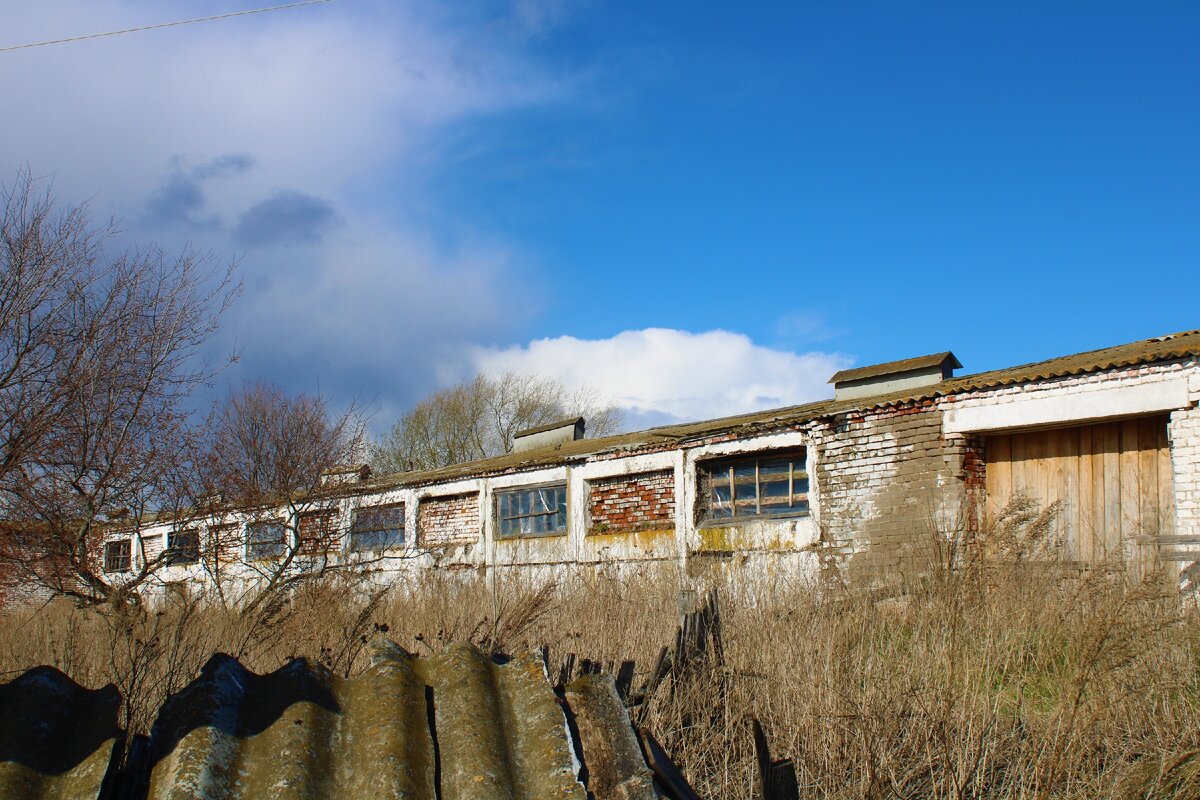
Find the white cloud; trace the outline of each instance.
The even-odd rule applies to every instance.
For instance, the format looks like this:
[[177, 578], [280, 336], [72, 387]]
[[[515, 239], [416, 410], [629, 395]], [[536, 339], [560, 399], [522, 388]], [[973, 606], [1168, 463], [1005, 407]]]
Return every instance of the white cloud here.
[[[55, 195], [64, 203], [89, 200], [97, 217], [122, 216], [130, 238], [178, 251], [186, 244], [226, 260], [240, 256], [245, 293], [226, 318], [218, 348], [238, 347], [243, 361], [228, 377], [268, 378], [296, 391], [319, 387], [342, 398], [357, 394], [378, 400], [382, 419], [437, 385], [440, 363], [461, 363], [468, 341], [507, 339], [525, 318], [505, 312], [507, 279], [520, 272], [519, 247], [473, 227], [424, 195], [420, 189], [449, 162], [445, 141], [487, 141], [479, 124], [512, 110], [572, 101], [572, 75], [544, 68], [528, 53], [526, 33], [487, 18], [494, 11], [386, 0], [358, 0], [0, 54], [0, 83], [4, 88], [0, 152], [15, 161], [0, 164], [0, 183], [7, 183], [24, 162], [38, 175], [53, 174]], [[241, 0], [147, 3], [143, 0], [43, 0], [6, 4], [1, 46], [247, 9]], [[542, 28], [560, 19], [566, 10], [553, 3], [536, 20]]]
[[797, 353], [760, 346], [743, 334], [717, 330], [695, 333], [676, 329], [652, 328], [624, 331], [606, 339], [587, 340], [568, 336], [534, 340], [527, 345], [473, 348], [472, 366], [490, 375], [509, 370], [559, 379], [571, 388], [586, 384], [609, 396], [635, 422], [648, 421], [697, 420], [801, 403], [829, 396], [828, 378], [835, 372], [850, 365], [851, 359], [843, 354], [818, 352]]
[[[243, 187], [261, 194], [280, 183], [317, 195], [336, 194], [349, 181], [379, 166], [396, 166], [433, 142], [440, 127], [469, 117], [544, 102], [559, 96], [568, 79], [548, 74], [522, 56], [518, 42], [475, 34], [473, 28], [411, 3], [335, 4], [4, 53], [0, 58], [6, 125], [0, 127], [0, 151], [30, 161], [37, 170], [54, 171], [93, 195], [96, 186], [145, 193], [172, 156], [212, 158], [228, 153], [248, 153], [257, 160], [256, 181]], [[150, 4], [133, 0], [49, 0], [17, 5], [6, 13], [2, 45], [235, 10], [229, 3]]]

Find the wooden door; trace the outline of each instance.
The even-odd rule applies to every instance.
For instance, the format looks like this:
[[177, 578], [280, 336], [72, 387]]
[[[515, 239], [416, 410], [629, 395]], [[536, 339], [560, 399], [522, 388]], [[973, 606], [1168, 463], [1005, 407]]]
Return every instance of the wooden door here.
[[1140, 544], [1154, 544], [1174, 534], [1174, 497], [1165, 414], [1097, 424], [991, 436], [986, 439], [986, 510], [993, 520], [1015, 494], [1022, 492], [1045, 504], [1058, 500], [1063, 503], [1057, 524], [1069, 558], [1093, 562], [1113, 555], [1136, 559], [1141, 556]]

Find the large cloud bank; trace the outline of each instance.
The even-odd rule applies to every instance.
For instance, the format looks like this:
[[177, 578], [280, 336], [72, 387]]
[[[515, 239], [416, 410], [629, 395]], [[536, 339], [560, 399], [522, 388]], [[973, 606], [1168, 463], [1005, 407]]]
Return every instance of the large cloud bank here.
[[755, 344], [746, 335], [720, 330], [693, 332], [661, 328], [623, 331], [609, 338], [588, 340], [567, 336], [534, 340], [527, 345], [474, 349], [473, 365], [484, 373], [494, 374], [508, 370], [556, 378], [571, 387], [591, 386], [627, 412], [627, 427], [683, 420], [697, 420], [801, 403], [829, 396], [828, 378], [836, 371], [849, 365], [850, 359], [842, 354], [818, 352], [796, 353]]

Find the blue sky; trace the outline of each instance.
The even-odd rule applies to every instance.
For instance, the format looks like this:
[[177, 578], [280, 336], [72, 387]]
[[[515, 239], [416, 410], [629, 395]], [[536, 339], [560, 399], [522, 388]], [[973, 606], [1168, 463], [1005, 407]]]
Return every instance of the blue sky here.
[[[221, 346], [237, 345], [243, 358], [226, 380], [267, 377], [288, 387], [370, 400], [384, 423], [424, 393], [480, 369], [535, 371], [599, 388], [627, 409], [633, 425], [816, 399], [835, 369], [952, 348], [971, 372], [1197, 327], [1193, 286], [1200, 271], [1200, 7], [1184, 3], [920, 3], [657, 4], [541, 1], [443, 4], [336, 0], [327, 4], [231, 20], [0, 55], [0, 95], [11, 112], [0, 130], [0, 149], [11, 173], [23, 163], [53, 178], [58, 195], [122, 217], [131, 240], [193, 245], [239, 260], [247, 291], [223, 329]], [[252, 1], [152, 3], [142, 0], [0, 0], [0, 46], [257, 7]]]

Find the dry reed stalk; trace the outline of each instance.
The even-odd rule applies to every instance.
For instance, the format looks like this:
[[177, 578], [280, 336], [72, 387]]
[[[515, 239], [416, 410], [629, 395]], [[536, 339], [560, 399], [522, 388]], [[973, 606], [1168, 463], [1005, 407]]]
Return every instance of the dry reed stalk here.
[[[1046, 515], [1030, 507], [971, 535], [934, 533], [925, 553], [916, 552], [888, 595], [841, 580], [723, 591], [724, 663], [697, 663], [653, 692], [634, 714], [662, 742], [703, 797], [750, 797], [756, 780], [749, 717], [762, 721], [775, 753], [795, 759], [803, 796], [829, 798], [1162, 798], [1200, 795], [1200, 614], [1153, 578], [1135, 581], [1119, 563], [1079, 572], [1043, 559], [1052, 549]], [[260, 673], [300, 655], [349, 676], [366, 667], [365, 642], [381, 631], [415, 653], [431, 653], [461, 640], [512, 653], [546, 644], [553, 665], [569, 652], [605, 663], [636, 659], [640, 686], [660, 649], [673, 643], [681, 576], [671, 569], [622, 576], [580, 570], [550, 583], [437, 572], [381, 589], [347, 578], [317, 583], [293, 594], [267, 617], [245, 618], [197, 598], [175, 598], [162, 607], [119, 615], [57, 603], [40, 610], [7, 610], [0, 621], [0, 677], [8, 679], [39, 663], [53, 664], [89, 687], [115, 682], [126, 698], [125, 720], [133, 731], [145, 731], [162, 700], [190, 680], [213, 651], [232, 652]]]

